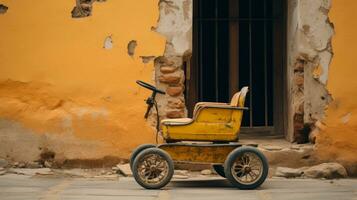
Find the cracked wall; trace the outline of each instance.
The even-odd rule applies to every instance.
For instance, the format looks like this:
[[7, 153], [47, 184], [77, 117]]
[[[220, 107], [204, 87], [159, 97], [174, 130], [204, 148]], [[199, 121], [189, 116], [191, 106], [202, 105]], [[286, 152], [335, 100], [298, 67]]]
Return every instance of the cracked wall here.
[[[137, 145], [144, 143], [152, 143], [156, 140], [153, 129], [143, 118], [146, 106], [143, 100], [150, 95], [149, 91], [138, 86], [135, 82], [137, 79], [152, 83], [154, 64], [152, 59], [143, 64], [141, 56], [161, 56], [165, 48], [165, 38], [151, 30], [151, 26], [155, 25], [159, 16], [158, 0], [143, 0], [138, 3], [130, 1], [107, 1], [103, 3], [94, 3], [93, 16], [74, 20], [69, 14], [73, 8], [75, 0], [55, 2], [38, 0], [28, 1], [17, 1], [5, 0], [1, 2], [10, 8], [6, 14], [0, 16], [1, 33], [0, 44], [0, 156], [15, 160], [32, 161], [39, 158], [40, 148], [46, 148], [55, 152], [58, 159], [98, 159], [108, 156], [126, 158]], [[134, 56], [128, 56], [127, 45], [130, 40], [137, 40]]]
[[288, 1], [288, 62], [288, 80], [289, 112], [290, 120], [288, 124], [288, 131], [287, 136], [288, 140], [300, 143], [308, 142], [309, 131], [306, 127], [314, 128], [314, 123], [323, 120], [325, 115], [325, 110], [331, 99], [330, 95], [326, 88], [328, 73], [329, 75], [329, 67], [333, 54], [331, 44], [331, 39], [334, 34], [333, 27], [329, 20], [328, 14], [331, 4], [330, 0], [313, 1], [305, 0], [296, 0], [292, 1]]
[[353, 0], [348, 0], [342, 1], [334, 0], [329, 15], [334, 25], [336, 33], [332, 40], [332, 46], [334, 51], [334, 55], [329, 70], [327, 87], [332, 96], [333, 101], [329, 105], [326, 112], [326, 116], [321, 126], [319, 126], [320, 133], [317, 134], [316, 143], [316, 152], [319, 158], [324, 161], [330, 161], [339, 162], [343, 164], [351, 175], [357, 176], [357, 119], [356, 115], [357, 111], [357, 89], [356, 68], [357, 64], [355, 47], [357, 46], [357, 23], [354, 19], [356, 18], [357, 2]]
[[345, 166], [350, 175], [357, 175], [357, 160], [355, 154], [357, 150], [357, 141], [356, 136], [357, 128], [357, 121], [353, 114], [357, 108], [355, 97], [357, 84], [355, 77], [355, 68], [356, 64], [353, 47], [357, 44], [355, 25], [350, 19], [355, 18], [357, 6], [357, 2], [351, 0], [347, 1], [327, 0], [314, 1], [304, 0], [289, 1], [288, 9], [288, 75], [289, 79], [288, 84], [289, 113], [288, 136], [289, 141], [306, 142], [310, 135], [310, 141], [316, 143], [314, 153], [319, 162], [339, 162]]
[[162, 56], [155, 59], [155, 80], [158, 87], [166, 92], [166, 96], [159, 95], [158, 98], [159, 109], [161, 118], [178, 118], [187, 116], [187, 111], [185, 107], [184, 90], [184, 81], [185, 81], [183, 65], [187, 56], [191, 54], [192, 50], [192, 0], [160, 0], [159, 5], [160, 15], [157, 24], [157, 26], [152, 28], [155, 31], [166, 38], [165, 50]]
[[[144, 0], [139, 4], [128, 1], [107, 1], [102, 4], [95, 4], [95, 15], [77, 20], [72, 19], [68, 14], [73, 8], [73, 2], [65, 1], [55, 4], [38, 0], [20, 3], [8, 0], [3, 3], [12, 10], [0, 16], [0, 25], [12, 29], [1, 29], [0, 48], [0, 119], [0, 135], [2, 143], [8, 145], [0, 145], [0, 156], [23, 160], [32, 160], [37, 158], [41, 152], [39, 148], [46, 148], [55, 152], [62, 159], [98, 159], [108, 155], [120, 157], [126, 157], [137, 144], [154, 142], [153, 128], [142, 118], [146, 108], [143, 102], [150, 92], [134, 84], [137, 79], [155, 83], [159, 88], [166, 91], [167, 95], [158, 95], [158, 100], [161, 118], [185, 117], [187, 113], [183, 94], [184, 90], [184, 78], [183, 64], [191, 56], [192, 32], [192, 0]], [[322, 0], [288, 0], [288, 44], [287, 48], [288, 106], [287, 140], [292, 141], [297, 140], [305, 142], [310, 131], [316, 136], [317, 152], [321, 159], [343, 161], [348, 167], [349, 172], [353, 171], [355, 162], [356, 142], [355, 135], [357, 130], [355, 114], [357, 106], [354, 98], [357, 84], [354, 77], [355, 65], [353, 44], [357, 45], [352, 18], [357, 7], [354, 1], [350, 0], [345, 4], [338, 1]], [[337, 36], [331, 44], [334, 28], [329, 19], [330, 9]], [[151, 123], [155, 124], [155, 119], [151, 118]]]

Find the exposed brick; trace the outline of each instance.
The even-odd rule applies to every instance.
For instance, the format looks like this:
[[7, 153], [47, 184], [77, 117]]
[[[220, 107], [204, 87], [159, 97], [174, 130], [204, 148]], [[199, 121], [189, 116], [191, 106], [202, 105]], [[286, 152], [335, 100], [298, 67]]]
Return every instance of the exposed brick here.
[[168, 118], [180, 118], [184, 117], [184, 110], [182, 109], [178, 110], [169, 110], [166, 115], [167, 115]]
[[303, 103], [299, 103], [301, 104], [297, 106], [297, 108], [296, 113], [299, 114], [303, 114], [304, 112], [304, 102], [301, 102]]
[[294, 122], [294, 132], [297, 131], [301, 131], [299, 130], [303, 129], [304, 125], [303, 123], [299, 122]]
[[298, 76], [295, 76], [295, 84], [299, 86], [303, 86], [304, 82], [304, 77], [300, 75], [296, 75]]
[[293, 131], [294, 139], [295, 141], [300, 140], [301, 134], [302, 129], [303, 131], [304, 126], [303, 122], [295, 121], [294, 119], [294, 127]]
[[177, 98], [173, 100], [169, 100], [167, 106], [170, 108], [179, 109], [183, 109], [185, 106], [184, 102], [180, 99]]
[[304, 128], [303, 116], [305, 115], [301, 114], [295, 114], [294, 117], [294, 123], [293, 121], [294, 129], [294, 136], [295, 140], [299, 140], [301, 136], [301, 132]]
[[159, 81], [163, 83], [172, 84], [177, 84], [179, 83], [181, 79], [180, 75], [168, 74], [163, 74], [165, 75], [161, 75], [159, 78]]
[[159, 64], [167, 66], [171, 66], [174, 65], [174, 61], [171, 61], [167, 58], [163, 56], [161, 56], [156, 59], [156, 60]]
[[[296, 123], [298, 122], [302, 124], [303, 127], [303, 124], [304, 114], [299, 114], [295, 113], [294, 116], [294, 123]], [[295, 124], [294, 125], [295, 128]]]
[[181, 86], [171, 86], [167, 88], [166, 93], [171, 96], [177, 96], [181, 94], [183, 90], [183, 87]]
[[160, 69], [161, 72], [164, 73], [172, 73], [176, 71], [178, 67], [170, 66], [162, 66]]
[[79, 5], [76, 5], [71, 12], [72, 13], [72, 17], [75, 18], [81, 18], [91, 16], [92, 12], [92, 3], [87, 3], [82, 0], [81, 0]]
[[302, 62], [297, 61], [295, 64], [294, 68], [294, 72], [303, 72], [304, 70], [304, 63]]

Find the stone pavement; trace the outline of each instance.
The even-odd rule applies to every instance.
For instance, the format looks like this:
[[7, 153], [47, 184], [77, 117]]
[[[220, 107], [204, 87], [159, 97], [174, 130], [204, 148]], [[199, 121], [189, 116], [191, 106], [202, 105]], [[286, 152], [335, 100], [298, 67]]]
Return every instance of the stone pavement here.
[[216, 177], [199, 177], [182, 180], [174, 180], [166, 187], [162, 190], [146, 190], [137, 185], [133, 178], [129, 177], [109, 178], [96, 178], [46, 177], [30, 176], [11, 174], [0, 176], [0, 200], [35, 199], [92, 199], [99, 200], [103, 199], [130, 200], [141, 199], [145, 200], [158, 199], [162, 200], [177, 199], [177, 200], [200, 199], [208, 200], [215, 199], [222, 199], [227, 200], [231, 199], [248, 200], [288, 200], [292, 199], [317, 200], [357, 200], [357, 179], [322, 180], [306, 179], [294, 179], [276, 178], [268, 179], [258, 190], [239, 190], [231, 187], [229, 183], [224, 179]]

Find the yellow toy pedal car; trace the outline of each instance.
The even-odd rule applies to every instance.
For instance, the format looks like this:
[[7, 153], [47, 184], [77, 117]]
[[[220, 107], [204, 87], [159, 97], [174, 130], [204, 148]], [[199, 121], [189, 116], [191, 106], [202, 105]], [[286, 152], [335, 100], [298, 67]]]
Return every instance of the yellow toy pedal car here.
[[[254, 146], [244, 146], [238, 143], [238, 138], [244, 109], [248, 110], [244, 105], [246, 95], [248, 91], [248, 87], [244, 87], [232, 97], [230, 104], [226, 103], [202, 102], [196, 104], [194, 109], [193, 118], [167, 119], [162, 120], [161, 123], [157, 123], [157, 136], [160, 132], [160, 125], [162, 128], [161, 134], [165, 143], [156, 145], [152, 144], [147, 144], [141, 145], [134, 150], [130, 158], [130, 166], [134, 177], [138, 184], [147, 189], [158, 189], [163, 187], [169, 183], [174, 173], [174, 162], [203, 163], [210, 163], [219, 175], [226, 178], [235, 186], [240, 189], [254, 189], [260, 186], [265, 180], [268, 174], [268, 162], [264, 155]], [[136, 81], [139, 85], [153, 91], [152, 95], [146, 101], [148, 108], [144, 118], [147, 118], [152, 107], [155, 106], [158, 114], [158, 108], [155, 98], [157, 94], [164, 94], [166, 93], [149, 84], [141, 81]], [[159, 122], [159, 117], [157, 113], [157, 119]]]

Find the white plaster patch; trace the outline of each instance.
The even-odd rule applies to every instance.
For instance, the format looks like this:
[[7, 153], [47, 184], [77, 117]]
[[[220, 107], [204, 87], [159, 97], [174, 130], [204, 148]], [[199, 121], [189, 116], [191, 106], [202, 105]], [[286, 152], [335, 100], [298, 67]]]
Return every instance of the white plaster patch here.
[[103, 47], [104, 49], [108, 49], [108, 50], [113, 48], [113, 44], [112, 35], [108, 36], [105, 38]]
[[66, 115], [63, 119], [62, 124], [63, 128], [67, 129], [71, 129], [72, 127], [72, 116], [68, 114], [66, 114]]
[[350, 112], [346, 114], [342, 117], [340, 119], [343, 124], [347, 124], [350, 120], [352, 113]]
[[72, 108], [71, 111], [80, 118], [81, 118], [86, 115], [91, 115], [91, 117], [95, 119], [101, 117], [107, 117], [109, 115], [109, 111], [107, 109], [103, 108], [99, 108], [83, 107], [78, 107], [76, 108]]
[[331, 38], [334, 33], [333, 29], [329, 23], [327, 23], [328, 18], [327, 14], [322, 12], [321, 9], [329, 9], [329, 5], [332, 4], [330, 0], [323, 1], [313, 0], [315, 1], [307, 0], [300, 0], [299, 7], [299, 27], [306, 35], [312, 48], [317, 51], [322, 51], [327, 48]]
[[324, 51], [319, 54], [320, 60], [320, 64], [322, 68], [322, 72], [319, 77], [319, 81], [323, 84], [325, 85], [327, 84], [328, 76], [329, 66], [331, 62], [332, 58], [332, 53], [328, 51]]
[[191, 40], [192, 18], [192, 0], [186, 0], [184, 4], [182, 0], [171, 0], [169, 1], [160, 1], [160, 16], [158, 21], [157, 28], [155, 28], [155, 31], [163, 35], [167, 39], [167, 43], [169, 43], [171, 47], [170, 51], [165, 50], [165, 56], [169, 56], [182, 55], [188, 50], [192, 48]]

